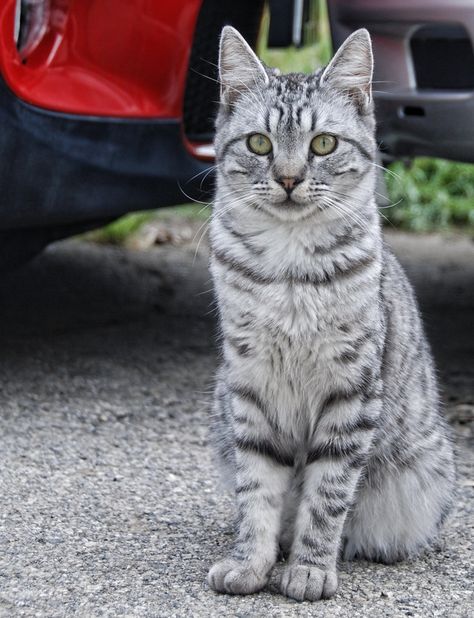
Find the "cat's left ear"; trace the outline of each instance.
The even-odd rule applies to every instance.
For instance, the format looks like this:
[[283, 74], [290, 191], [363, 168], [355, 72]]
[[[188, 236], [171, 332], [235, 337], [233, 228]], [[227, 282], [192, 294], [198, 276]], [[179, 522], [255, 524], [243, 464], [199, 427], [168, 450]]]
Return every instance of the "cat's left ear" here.
[[231, 105], [239, 95], [249, 91], [268, 86], [268, 76], [261, 62], [248, 44], [239, 32], [231, 26], [225, 26], [222, 31], [220, 42], [219, 57], [219, 75], [221, 86], [221, 101], [226, 105]]
[[367, 111], [372, 101], [371, 85], [373, 72], [373, 56], [370, 35], [366, 29], [359, 29], [350, 35], [338, 50], [321, 77], [320, 84], [345, 92], [352, 98], [362, 111]]

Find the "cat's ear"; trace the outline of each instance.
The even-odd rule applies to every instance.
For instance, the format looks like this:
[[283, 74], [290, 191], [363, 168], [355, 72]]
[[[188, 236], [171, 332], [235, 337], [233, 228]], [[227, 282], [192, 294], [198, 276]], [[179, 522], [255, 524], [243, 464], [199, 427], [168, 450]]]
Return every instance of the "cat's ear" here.
[[323, 73], [320, 84], [346, 92], [354, 101], [362, 111], [366, 111], [370, 106], [372, 99], [371, 85], [373, 72], [373, 56], [370, 35], [366, 29], [359, 29], [350, 35], [341, 46]]
[[262, 64], [249, 45], [236, 29], [230, 26], [225, 26], [222, 31], [220, 42], [219, 59], [219, 76], [221, 87], [221, 103], [230, 106], [240, 94], [246, 91], [265, 87], [268, 83], [268, 76]]

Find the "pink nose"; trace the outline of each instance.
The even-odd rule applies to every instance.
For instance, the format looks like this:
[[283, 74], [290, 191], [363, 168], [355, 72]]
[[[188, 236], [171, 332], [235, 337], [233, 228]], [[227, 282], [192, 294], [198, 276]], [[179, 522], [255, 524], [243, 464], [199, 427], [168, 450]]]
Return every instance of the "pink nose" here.
[[301, 179], [297, 177], [280, 177], [275, 180], [288, 192], [288, 193], [292, 191], [296, 185], [300, 183]]

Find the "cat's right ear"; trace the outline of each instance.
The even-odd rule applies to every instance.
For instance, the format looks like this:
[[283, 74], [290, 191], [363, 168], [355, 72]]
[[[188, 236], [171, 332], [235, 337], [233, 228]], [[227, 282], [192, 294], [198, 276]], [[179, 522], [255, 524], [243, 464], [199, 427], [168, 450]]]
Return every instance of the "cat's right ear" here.
[[362, 111], [366, 111], [371, 108], [372, 99], [371, 86], [373, 71], [373, 57], [371, 39], [369, 33], [366, 29], [359, 29], [351, 34], [343, 43], [336, 53], [323, 73], [320, 82], [322, 86], [326, 84], [330, 87], [345, 93], [355, 102]]
[[225, 26], [222, 31], [220, 42], [219, 57], [219, 76], [221, 87], [221, 102], [229, 108], [239, 96], [246, 91], [262, 88], [268, 85], [268, 76], [261, 62], [248, 44], [239, 32], [231, 26]]

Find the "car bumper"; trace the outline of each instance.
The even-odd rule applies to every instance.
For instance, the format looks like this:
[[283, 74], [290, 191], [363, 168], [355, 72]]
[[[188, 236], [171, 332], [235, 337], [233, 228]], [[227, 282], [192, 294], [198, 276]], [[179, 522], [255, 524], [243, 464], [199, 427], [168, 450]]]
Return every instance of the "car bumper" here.
[[184, 136], [180, 119], [149, 119], [143, 120], [77, 116], [46, 111], [27, 104], [16, 97], [0, 78], [0, 230], [49, 226], [112, 219], [130, 211], [146, 209], [186, 202], [192, 199], [209, 199], [210, 179], [203, 179], [210, 164], [192, 155], [199, 153], [199, 146], [190, 149]]

